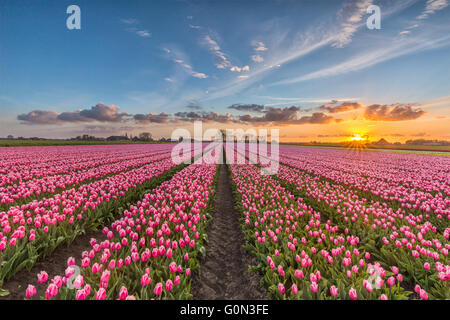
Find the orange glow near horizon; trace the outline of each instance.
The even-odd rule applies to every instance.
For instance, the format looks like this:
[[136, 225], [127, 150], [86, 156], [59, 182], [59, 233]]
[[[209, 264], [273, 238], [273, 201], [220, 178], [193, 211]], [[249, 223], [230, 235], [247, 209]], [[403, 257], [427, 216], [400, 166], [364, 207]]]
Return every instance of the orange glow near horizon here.
[[362, 136], [358, 134], [354, 134], [351, 138], [350, 136], [350, 141], [360, 141], [365, 140], [361, 137]]
[[365, 135], [355, 133], [353, 136], [349, 137], [346, 146], [346, 148], [351, 150], [354, 151], [359, 151], [363, 150], [367, 148], [367, 143], [369, 143], [368, 136], [367, 134]]

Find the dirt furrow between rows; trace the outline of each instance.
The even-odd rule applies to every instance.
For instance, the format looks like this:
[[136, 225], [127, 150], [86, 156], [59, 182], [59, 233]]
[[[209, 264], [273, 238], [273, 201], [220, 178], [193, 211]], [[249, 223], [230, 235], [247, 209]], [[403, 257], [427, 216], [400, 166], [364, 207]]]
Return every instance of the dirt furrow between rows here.
[[266, 289], [260, 283], [260, 276], [248, 273], [248, 266], [256, 264], [256, 260], [242, 247], [246, 241], [239, 222], [240, 214], [234, 208], [234, 198], [226, 164], [220, 164], [214, 207], [212, 214], [212, 219], [207, 229], [208, 239], [205, 258], [200, 260], [200, 274], [193, 277], [191, 291], [194, 300], [248, 300], [267, 299]]

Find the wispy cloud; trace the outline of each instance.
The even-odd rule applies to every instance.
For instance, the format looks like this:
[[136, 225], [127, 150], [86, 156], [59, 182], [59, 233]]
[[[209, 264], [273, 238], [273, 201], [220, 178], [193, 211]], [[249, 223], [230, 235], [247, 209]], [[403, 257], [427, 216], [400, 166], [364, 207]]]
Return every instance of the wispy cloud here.
[[297, 102], [301, 102], [320, 103], [336, 102], [355, 101], [361, 99], [359, 98], [310, 98], [290, 97], [283, 97], [263, 96], [259, 96], [259, 98], [274, 100], [283, 101], [289, 101], [288, 103]]
[[341, 25], [342, 30], [337, 36], [335, 41], [332, 44], [333, 47], [341, 48], [350, 43], [354, 34], [358, 29], [360, 27], [362, 18], [366, 11], [368, 7], [372, 4], [372, 0], [359, 0], [355, 1], [350, 1], [345, 3], [344, 7], [339, 10], [338, 15], [339, 20], [342, 20]]
[[183, 61], [184, 60], [178, 59], [173, 59], [173, 61], [182, 67], [190, 74], [194, 77], [204, 79], [209, 77], [206, 74], [194, 71], [191, 65], [188, 64]]
[[419, 27], [423, 22], [424, 20], [428, 19], [429, 16], [433, 14], [437, 11], [439, 11], [447, 7], [449, 3], [448, 4], [448, 0], [427, 0], [425, 8], [419, 16], [417, 16], [415, 20], [410, 25], [400, 32], [398, 33], [402, 36], [405, 36], [411, 34], [412, 30]]
[[151, 37], [152, 35], [148, 30], [139, 28], [136, 26], [140, 23], [139, 22], [137, 19], [131, 18], [127, 18], [129, 19], [121, 19], [120, 21], [124, 24], [131, 26], [125, 29], [128, 30], [126, 31], [137, 34], [138, 36], [146, 38], [147, 37]]
[[190, 74], [194, 77], [204, 79], [209, 77], [206, 74], [197, 72], [193, 72]]
[[435, 13], [435, 12], [443, 9], [449, 5], [447, 4], [449, 4], [447, 0], [427, 0], [426, 7], [422, 14], [416, 18], [422, 20], [427, 18], [431, 15]]
[[265, 60], [264, 59], [261, 55], [257, 54], [256, 55], [252, 55], [251, 57], [252, 61], [256, 62], [257, 63], [261, 63]]
[[399, 40], [391, 45], [377, 50], [371, 50], [367, 52], [364, 52], [345, 61], [301, 76], [272, 83], [272, 85], [277, 85], [290, 84], [308, 80], [338, 75], [356, 71], [370, 67], [376, 64], [396, 58], [405, 55], [421, 51], [433, 49], [449, 45], [450, 43], [450, 35], [448, 34], [437, 38], [433, 38], [428, 35], [424, 36]]
[[233, 66], [229, 69], [233, 72], [249, 71], [250, 69], [251, 68], [247, 65], [243, 67]]
[[265, 42], [259, 41], [253, 41], [252, 44], [254, 47], [254, 51], [267, 51], [268, 49], [264, 43]]
[[214, 90], [210, 90], [209, 94], [203, 99], [208, 100], [223, 97], [240, 91], [243, 89], [248, 87], [267, 75], [267, 71], [275, 70], [274, 66], [283, 64], [299, 58], [308, 54], [330, 43], [332, 38], [326, 38], [316, 41], [318, 42], [306, 41], [301, 45], [297, 45], [297, 50], [292, 50], [287, 53], [285, 51], [281, 57], [281, 55], [271, 59], [274, 63], [264, 65], [250, 73], [247, 77], [238, 78], [234, 81], [228, 82], [219, 88]]
[[443, 97], [429, 101], [417, 104], [422, 108], [443, 107], [450, 107], [450, 96], [447, 96]]
[[[199, 72], [195, 71], [191, 65], [187, 62], [184, 60], [189, 60], [187, 56], [179, 50], [171, 50], [166, 47], [162, 48], [167, 54], [173, 62], [182, 67], [183, 70], [192, 76], [196, 78], [205, 79], [209, 77], [204, 73]], [[171, 78], [165, 78], [165, 80], [171, 82], [175, 82], [174, 78], [169, 77]]]
[[136, 34], [142, 37], [151, 37], [151, 33], [147, 30], [139, 30], [135, 32], [137, 33]]
[[224, 69], [230, 65], [230, 63], [227, 58], [225, 54], [222, 52], [220, 47], [216, 41], [212, 39], [210, 35], [206, 35], [203, 39], [203, 43], [207, 45], [209, 50], [215, 55], [215, 64], [218, 69]]
[[[211, 100], [220, 98], [234, 94], [248, 88], [269, 75], [283, 65], [287, 65], [293, 61], [297, 60], [325, 47], [337, 43], [339, 39], [342, 39], [342, 28], [339, 23], [337, 27], [334, 23], [330, 24], [322, 22], [312, 24], [309, 28], [297, 32], [295, 31], [277, 27], [278, 23], [274, 22], [270, 30], [265, 36], [270, 45], [264, 47], [270, 49], [266, 51], [267, 55], [263, 57], [258, 53], [259, 57], [250, 57], [254, 60], [265, 62], [256, 64], [252, 71], [248, 73], [248, 77], [237, 77], [233, 79], [227, 79], [222, 84], [208, 90], [208, 94], [196, 97], [196, 99], [207, 100]], [[418, 0], [399, 0], [383, 6], [383, 19], [387, 19], [391, 15], [396, 13], [410, 6]], [[355, 21], [357, 16], [357, 12], [352, 15], [344, 15], [351, 21]], [[358, 28], [366, 24], [361, 21], [358, 24]], [[264, 25], [269, 24], [265, 20]]]
[[121, 19], [120, 21], [125, 24], [137, 24], [140, 22], [137, 19], [133, 18], [130, 18], [126, 19]]
[[250, 57], [252, 61], [256, 62], [257, 63], [262, 63], [264, 60], [260, 53], [261, 52], [267, 51], [268, 49], [263, 41], [253, 41], [252, 44], [254, 46], [253, 50], [257, 52], [257, 54], [255, 54]]

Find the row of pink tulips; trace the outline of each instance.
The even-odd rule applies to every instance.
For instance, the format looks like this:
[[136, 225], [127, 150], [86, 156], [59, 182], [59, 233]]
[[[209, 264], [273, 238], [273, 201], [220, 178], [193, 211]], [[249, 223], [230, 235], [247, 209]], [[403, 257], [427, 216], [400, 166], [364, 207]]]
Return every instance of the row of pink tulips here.
[[[441, 234], [424, 215], [415, 216], [407, 213], [404, 209], [392, 210], [386, 203], [370, 202], [365, 199], [360, 199], [357, 194], [338, 184], [332, 184], [318, 180], [313, 177], [306, 178], [304, 173], [282, 165], [279, 170], [278, 177], [292, 186], [292, 190], [299, 191], [299, 194], [315, 201], [315, 207], [338, 224], [341, 228], [361, 237], [364, 247], [371, 250], [374, 255], [386, 264], [397, 265], [406, 276], [406, 280], [412, 284], [417, 283], [427, 288], [437, 298], [445, 298], [449, 293], [448, 281], [450, 280], [450, 269], [448, 253], [450, 249], [449, 236], [450, 230], [447, 226]], [[423, 266], [432, 264], [433, 270], [426, 270]]]
[[[304, 196], [313, 198], [323, 205], [318, 207], [323, 212], [325, 212], [328, 217], [334, 220], [341, 215], [341, 211], [336, 212], [329, 208], [338, 207], [343, 203], [347, 205], [350, 203], [353, 204], [344, 209], [357, 207], [357, 211], [352, 212], [345, 210], [344, 215], [348, 213], [350, 217], [342, 219], [336, 219], [347, 224], [339, 223], [340, 229], [345, 231], [345, 235], [349, 233], [349, 229], [357, 234], [364, 236], [368, 233], [372, 233], [381, 243], [384, 229], [380, 228], [382, 235], [378, 234], [378, 230], [373, 232], [376, 228], [371, 228], [370, 224], [360, 232], [360, 223], [358, 219], [361, 211], [365, 213], [366, 222], [373, 218], [370, 210], [359, 210], [364, 207], [364, 203], [355, 203], [356, 194], [337, 184], [331, 186], [329, 182], [323, 182], [318, 189], [318, 185], [322, 182], [315, 176], [309, 176], [309, 180], [304, 179], [305, 173], [282, 165], [281, 164], [278, 177], [289, 182], [302, 191]], [[380, 262], [386, 267], [390, 265], [397, 265], [399, 262], [402, 266], [402, 270], [409, 273], [409, 277], [413, 274], [414, 279], [419, 279], [420, 284], [428, 290], [433, 292], [432, 297], [441, 298], [448, 296], [448, 276], [450, 269], [445, 263], [448, 253], [448, 248], [444, 248], [443, 242], [448, 247], [446, 237], [440, 236], [439, 240], [435, 238], [433, 241], [421, 239], [420, 234], [419, 237], [421, 245], [429, 245], [430, 243], [442, 250], [441, 259], [444, 263], [435, 260], [435, 270], [430, 270], [430, 262], [432, 266], [436, 257], [436, 252], [434, 252], [435, 258], [430, 258], [434, 254], [428, 247], [422, 248], [421, 252], [425, 255], [424, 260], [420, 259], [416, 261], [399, 261], [391, 258], [399, 254], [398, 240], [395, 242], [391, 240], [391, 246], [381, 250], [382, 252], [388, 248], [396, 248], [388, 254], [376, 256], [382, 258]], [[429, 222], [424, 225], [429, 228], [419, 228], [419, 234], [422, 231], [426, 238], [431, 237], [431, 228]], [[407, 233], [410, 229], [404, 227], [399, 230]], [[411, 244], [404, 243], [406, 239], [402, 239], [403, 245], [409, 247]], [[428, 273], [422, 276], [424, 265]], [[250, 181], [257, 181], [257, 177], [251, 176]], [[381, 206], [378, 210], [372, 211], [378, 213], [385, 207]], [[315, 215], [318, 215], [320, 221], [320, 213], [315, 211]], [[369, 246], [362, 246], [361, 249], [366, 248], [373, 248]], [[259, 171], [254, 168], [252, 168], [253, 173]], [[318, 232], [322, 234], [321, 229], [313, 234]], [[352, 218], [351, 213], [356, 213]], [[394, 231], [394, 233], [398, 238], [398, 234]], [[388, 221], [390, 227], [392, 222]], [[329, 224], [328, 228], [333, 229]], [[394, 226], [395, 231], [398, 228]], [[410, 237], [413, 234], [409, 232]], [[410, 260], [414, 260], [411, 256]], [[336, 278], [335, 274], [332, 278]], [[337, 231], [338, 226], [335, 226]], [[415, 273], [410, 270], [415, 270]], [[430, 281], [433, 284], [429, 285]], [[346, 190], [348, 194], [345, 194]], [[384, 221], [384, 218], [380, 218]], [[429, 260], [433, 261], [425, 262]], [[399, 296], [404, 296], [403, 294]]]
[[[309, 170], [313, 171], [325, 167], [336, 175], [340, 173], [357, 175], [363, 178], [381, 180], [414, 188], [428, 192], [444, 192], [449, 195], [449, 172], [450, 158], [443, 156], [391, 153], [377, 152], [356, 152], [349, 150], [306, 148], [300, 148], [281, 146], [279, 153], [285, 157], [307, 162]], [[433, 179], [428, 178], [432, 175]]]
[[13, 204], [19, 202], [23, 203], [33, 197], [38, 198], [43, 194], [50, 195], [60, 190], [75, 186], [86, 181], [99, 179], [108, 175], [114, 174], [134, 168], [142, 166], [149, 163], [170, 157], [171, 148], [166, 151], [153, 153], [152, 155], [147, 154], [141, 155], [137, 158], [126, 157], [118, 162], [109, 164], [105, 163], [101, 166], [84, 169], [64, 174], [47, 176], [26, 181], [10, 186], [4, 187], [0, 187], [0, 205]]
[[292, 195], [269, 176], [262, 176], [256, 167], [245, 165], [231, 165], [231, 171], [245, 219], [243, 227], [247, 237], [248, 247], [264, 264], [260, 271], [264, 275], [263, 280], [273, 298], [286, 299], [352, 299], [387, 298], [396, 299], [405, 296], [400, 286], [391, 287], [386, 285], [386, 276], [390, 274], [383, 271], [377, 263], [371, 267], [380, 269], [378, 283], [384, 282], [379, 291], [368, 290], [364, 288], [363, 282], [371, 276], [367, 269], [370, 253], [358, 252], [358, 238], [340, 234], [334, 225], [320, 223], [320, 213], [314, 211]]
[[[103, 232], [108, 240], [91, 239], [92, 250], [82, 253], [78, 261], [81, 265], [81, 273], [75, 276], [75, 259], [69, 259], [65, 274], [50, 280], [46, 291], [39, 293], [47, 299], [75, 299], [79, 300], [92, 299], [102, 300], [107, 299], [129, 300], [134, 299], [186, 299], [190, 297], [190, 273], [198, 268], [197, 255], [202, 249], [210, 201], [214, 194], [216, 166], [192, 164], [174, 175], [172, 179], [165, 182], [151, 192], [145, 195], [143, 199], [123, 212], [123, 216], [112, 223], [110, 228], [105, 227]], [[31, 285], [27, 289], [26, 294], [29, 299], [37, 293], [35, 287]], [[38, 280], [41, 284], [49, 279], [44, 270], [38, 276]], [[66, 284], [74, 282], [72, 288]]]
[[445, 157], [373, 152], [363, 152], [358, 156], [353, 152], [341, 150], [335, 150], [281, 147], [280, 152], [280, 161], [284, 163], [320, 177], [326, 178], [349, 187], [376, 195], [385, 201], [398, 201], [404, 209], [419, 209], [428, 213], [433, 212], [440, 218], [450, 219], [450, 157]]
[[63, 174], [107, 164], [135, 159], [153, 155], [159, 152], [171, 150], [172, 144], [153, 144], [151, 145], [97, 146], [42, 147], [12, 148], [0, 148], [0, 181], [0, 186], [5, 186], [25, 181], [52, 175]]
[[[0, 283], [20, 270], [25, 267], [31, 268], [39, 257], [47, 254], [63, 243], [69, 243], [85, 230], [97, 228], [98, 224], [111, 218], [111, 212], [117, 212], [125, 204], [140, 194], [135, 191], [143, 192], [147, 186], [157, 182], [170, 169], [176, 168], [170, 157], [132, 170], [115, 175], [71, 189], [67, 189], [60, 194], [56, 194], [49, 199], [36, 200], [20, 206], [11, 207], [7, 212], [0, 212]], [[202, 150], [195, 150], [194, 156]], [[186, 154], [187, 159], [193, 154]]]
[[[10, 207], [7, 212], [0, 212], [0, 286], [4, 279], [10, 277], [25, 267], [30, 268], [34, 265], [37, 259], [51, 252], [62, 243], [70, 243], [79, 235], [88, 230], [95, 229], [109, 219], [113, 219], [113, 213], [120, 213], [122, 207], [137, 200], [145, 190], [160, 183], [184, 165], [176, 166], [172, 159], [160, 154], [155, 156], [152, 163], [71, 189], [66, 190], [48, 199], [35, 200], [23, 205]], [[201, 145], [180, 157], [183, 162], [199, 156], [207, 145]], [[157, 146], [154, 150], [162, 150]]]

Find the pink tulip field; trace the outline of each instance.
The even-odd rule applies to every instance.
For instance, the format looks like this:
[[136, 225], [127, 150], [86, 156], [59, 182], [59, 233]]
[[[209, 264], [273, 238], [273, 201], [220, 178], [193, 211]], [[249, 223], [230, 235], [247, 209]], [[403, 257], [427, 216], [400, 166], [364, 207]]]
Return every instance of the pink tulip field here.
[[[192, 163], [175, 164], [171, 156], [175, 144], [3, 148], [0, 153], [0, 289], [20, 272], [30, 272], [37, 262], [44, 262], [58, 248], [70, 245], [89, 230], [99, 235], [89, 239], [89, 246], [62, 262], [64, 270], [58, 275], [51, 275], [45, 270], [35, 273], [34, 282], [21, 289], [26, 299], [105, 300], [195, 299], [191, 286], [202, 275], [202, 265], [209, 249], [208, 225], [215, 219], [215, 202], [220, 166], [225, 166], [232, 186], [234, 204], [244, 237], [242, 245], [256, 261], [247, 271], [258, 276], [268, 299], [321, 300], [419, 300], [450, 299], [450, 157], [439, 156], [285, 146], [280, 146], [277, 156], [280, 162], [275, 175], [261, 174], [265, 161], [248, 161], [254, 158], [249, 147], [242, 153], [227, 143], [223, 148], [225, 164], [201, 161], [211, 157], [212, 148], [205, 143], [185, 156], [184, 160], [195, 159]], [[219, 275], [227, 270], [216, 270]]]
[[448, 252], [450, 248], [449, 207], [450, 158], [370, 152], [358, 154], [349, 151], [284, 147], [280, 149], [280, 166], [276, 176], [261, 176], [255, 165], [230, 165], [231, 172], [240, 208], [245, 218], [244, 228], [248, 241], [247, 246], [260, 260], [257, 270], [264, 274], [263, 280], [274, 298], [306, 299], [448, 299], [450, 295], [450, 270]]

